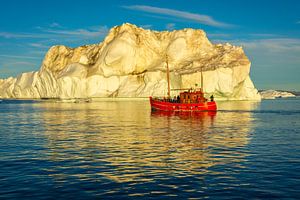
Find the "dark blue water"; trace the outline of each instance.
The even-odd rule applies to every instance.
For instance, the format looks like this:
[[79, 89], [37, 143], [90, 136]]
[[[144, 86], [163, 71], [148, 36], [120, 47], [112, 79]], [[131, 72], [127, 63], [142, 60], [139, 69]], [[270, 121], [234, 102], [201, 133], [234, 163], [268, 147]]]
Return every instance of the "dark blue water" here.
[[145, 199], [238, 199], [261, 198], [298, 199], [300, 194], [300, 99], [278, 99], [276, 100], [266, 100], [259, 103], [239, 101], [235, 102], [218, 102], [219, 109], [218, 113], [182, 114], [172, 114], [151, 112], [148, 101], [114, 101], [83, 103], [61, 103], [42, 101], [1, 101], [0, 109], [0, 199]]

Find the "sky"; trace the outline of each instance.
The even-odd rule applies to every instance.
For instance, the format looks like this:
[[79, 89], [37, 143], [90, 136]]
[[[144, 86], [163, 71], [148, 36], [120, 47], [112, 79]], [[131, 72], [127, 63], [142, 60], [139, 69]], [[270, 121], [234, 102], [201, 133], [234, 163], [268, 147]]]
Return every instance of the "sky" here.
[[75, 0], [1, 0], [0, 12], [0, 78], [14, 77], [23, 72], [36, 71], [40, 68], [41, 63], [48, 49], [54, 45], [65, 45], [71, 47], [75, 47], [87, 44], [93, 44], [102, 42], [110, 28], [128, 22], [144, 28], [158, 31], [167, 30], [176, 30], [186, 28], [202, 29], [206, 32], [209, 39], [214, 43], [230, 43], [235, 45], [242, 46], [251, 63], [251, 78], [257, 89], [276, 89], [300, 91], [300, 1], [296, 0], [187, 0], [108, 0], [87, 0], [83, 1]]

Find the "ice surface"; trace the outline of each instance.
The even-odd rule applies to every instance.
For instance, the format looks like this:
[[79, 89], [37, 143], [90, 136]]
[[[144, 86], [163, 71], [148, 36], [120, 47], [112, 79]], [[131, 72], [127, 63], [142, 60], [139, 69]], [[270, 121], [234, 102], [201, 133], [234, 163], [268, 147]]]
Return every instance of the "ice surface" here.
[[49, 49], [38, 72], [24, 73], [17, 77], [0, 80], [0, 97], [5, 98], [75, 98], [98, 97], [134, 97], [163, 96], [167, 94], [166, 61], [168, 61], [171, 75], [171, 88], [190, 88], [201, 84], [201, 69], [203, 73], [204, 91], [209, 95], [213, 94], [218, 99], [260, 100], [260, 95], [249, 77], [250, 63], [242, 48], [227, 44], [213, 44], [208, 40], [204, 31], [191, 29], [178, 30], [170, 32], [166, 31], [160, 32], [143, 29], [127, 23], [120, 26], [113, 27], [102, 43], [74, 48], [69, 48], [65, 46], [54, 46]]

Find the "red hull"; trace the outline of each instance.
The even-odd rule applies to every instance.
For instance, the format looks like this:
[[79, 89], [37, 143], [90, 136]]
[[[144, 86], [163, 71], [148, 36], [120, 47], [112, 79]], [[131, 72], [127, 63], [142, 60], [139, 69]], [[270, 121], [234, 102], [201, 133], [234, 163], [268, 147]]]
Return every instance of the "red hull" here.
[[150, 99], [151, 109], [155, 110], [168, 111], [215, 111], [217, 110], [217, 106], [215, 101], [208, 102], [202, 103], [177, 103], [159, 100], [160, 99], [153, 99], [151, 96]]

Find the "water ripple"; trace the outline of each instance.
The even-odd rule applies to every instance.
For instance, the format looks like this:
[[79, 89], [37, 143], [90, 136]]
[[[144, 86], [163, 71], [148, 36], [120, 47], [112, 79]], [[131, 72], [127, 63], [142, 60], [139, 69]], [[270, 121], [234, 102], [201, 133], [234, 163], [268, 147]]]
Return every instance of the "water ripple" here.
[[196, 114], [151, 112], [147, 101], [128, 102], [96, 102], [85, 104], [16, 101], [0, 103], [1, 116], [0, 121], [1, 132], [0, 137], [0, 198], [7, 199], [63, 199], [93, 199], [97, 198], [114, 199], [134, 198], [139, 199], [199, 199], [210, 198], [215, 199], [252, 198], [295, 198], [298, 192], [297, 188], [300, 184], [299, 173], [300, 137], [299, 102], [288, 102], [293, 105], [291, 110], [280, 104], [269, 101], [260, 103], [252, 102], [220, 102], [218, 113], [205, 112]]

